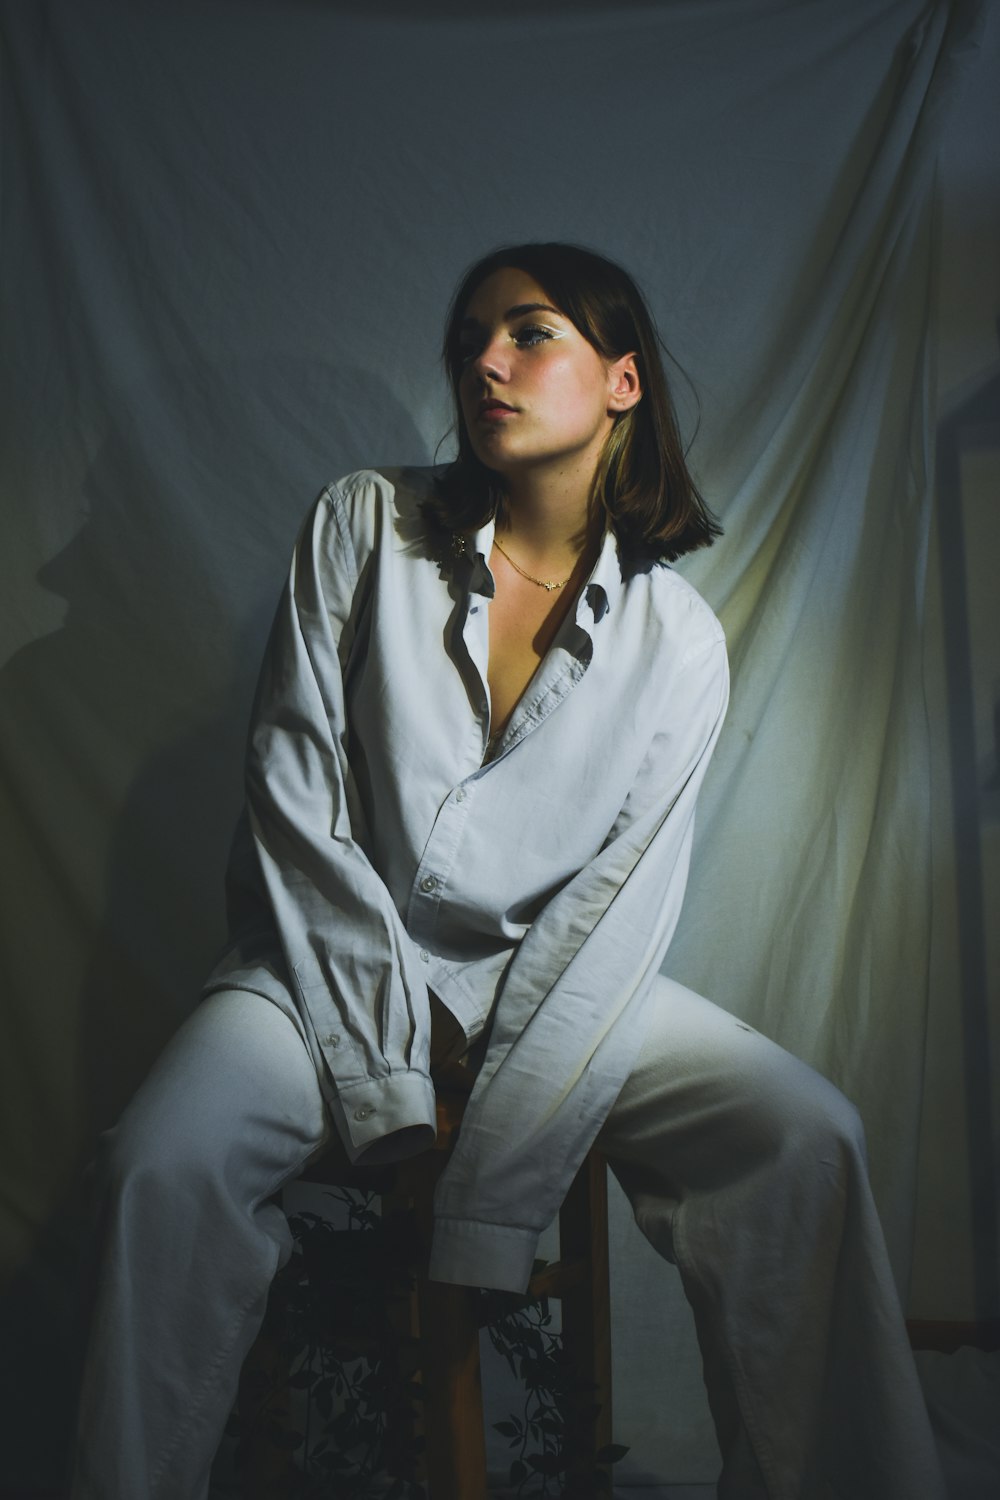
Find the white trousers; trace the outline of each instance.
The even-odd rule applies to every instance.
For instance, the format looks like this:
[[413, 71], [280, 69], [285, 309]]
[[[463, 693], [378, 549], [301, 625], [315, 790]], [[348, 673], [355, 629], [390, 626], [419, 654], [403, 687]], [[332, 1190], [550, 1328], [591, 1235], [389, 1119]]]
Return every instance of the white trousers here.
[[[867, 1179], [863, 1137], [856, 1112], [836, 1089], [804, 1064], [715, 1006], [670, 980], [660, 978], [647, 1041], [599, 1139], [647, 1237], [679, 1270], [696, 1319], [709, 1397], [723, 1456], [719, 1500], [944, 1500], [945, 1491]], [[331, 1128], [298, 1018], [255, 994], [229, 990], [206, 999], [176, 1035], [114, 1130], [104, 1138], [98, 1165], [97, 1289], [80, 1405], [72, 1500], [204, 1500], [214, 1455], [235, 1397], [241, 1364], [261, 1323], [271, 1278], [290, 1253], [290, 1233], [273, 1195], [328, 1137]]]

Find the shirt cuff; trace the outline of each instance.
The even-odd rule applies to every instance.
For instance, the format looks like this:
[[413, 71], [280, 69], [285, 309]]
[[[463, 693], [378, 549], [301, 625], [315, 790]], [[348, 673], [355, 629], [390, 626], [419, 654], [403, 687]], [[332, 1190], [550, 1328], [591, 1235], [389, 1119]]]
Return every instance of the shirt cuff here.
[[527, 1228], [448, 1218], [435, 1220], [428, 1273], [430, 1280], [514, 1292], [526, 1292], [532, 1271], [539, 1237], [537, 1231]]
[[348, 1158], [352, 1165], [375, 1165], [403, 1159], [432, 1147], [436, 1138], [437, 1125], [435, 1091], [429, 1075], [416, 1071], [402, 1071], [379, 1078], [370, 1078], [336, 1090], [329, 1102]]

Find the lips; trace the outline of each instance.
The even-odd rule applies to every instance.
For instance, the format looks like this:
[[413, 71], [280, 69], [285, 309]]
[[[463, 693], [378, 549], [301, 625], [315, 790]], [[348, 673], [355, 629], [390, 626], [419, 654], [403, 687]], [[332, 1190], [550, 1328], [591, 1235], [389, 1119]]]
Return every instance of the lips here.
[[483, 416], [488, 416], [508, 412], [512, 412], [516, 409], [508, 404], [493, 398], [485, 398], [480, 403], [478, 409], [478, 415]]

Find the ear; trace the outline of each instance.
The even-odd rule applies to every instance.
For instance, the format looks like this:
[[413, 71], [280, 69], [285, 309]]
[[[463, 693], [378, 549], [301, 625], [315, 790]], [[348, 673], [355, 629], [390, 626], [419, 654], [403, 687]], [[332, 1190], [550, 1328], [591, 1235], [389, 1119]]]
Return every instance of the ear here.
[[629, 353], [608, 365], [609, 390], [608, 413], [622, 413], [634, 407], [642, 397], [642, 388], [634, 354]]

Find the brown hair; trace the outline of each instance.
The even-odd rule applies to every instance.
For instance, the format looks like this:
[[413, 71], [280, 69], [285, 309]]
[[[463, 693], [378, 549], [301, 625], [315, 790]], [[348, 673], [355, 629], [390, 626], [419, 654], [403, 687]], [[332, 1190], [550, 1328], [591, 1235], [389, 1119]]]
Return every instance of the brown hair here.
[[459, 330], [472, 293], [494, 272], [510, 267], [530, 275], [605, 360], [613, 361], [628, 353], [634, 353], [643, 393], [637, 405], [616, 418], [595, 475], [595, 498], [603, 506], [625, 554], [672, 561], [685, 553], [710, 544], [721, 532], [689, 472], [660, 351], [662, 345], [642, 294], [625, 271], [604, 257], [578, 246], [553, 242], [501, 247], [478, 261], [464, 275], [448, 311], [442, 355], [455, 400], [459, 453], [438, 480], [436, 497], [428, 504], [428, 518], [435, 526], [452, 531], [479, 527], [495, 514], [504, 493], [502, 477], [479, 462], [470, 445], [457, 392], [464, 362]]

